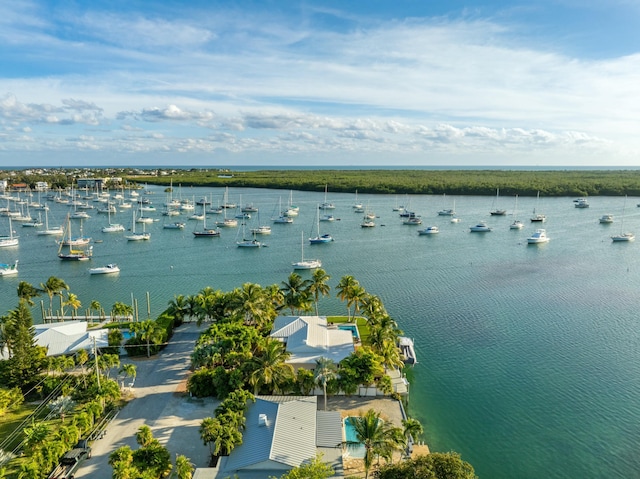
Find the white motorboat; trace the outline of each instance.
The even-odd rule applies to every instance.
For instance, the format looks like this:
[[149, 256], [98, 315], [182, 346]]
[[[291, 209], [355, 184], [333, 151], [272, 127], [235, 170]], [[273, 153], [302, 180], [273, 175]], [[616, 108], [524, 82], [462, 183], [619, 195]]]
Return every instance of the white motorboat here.
[[634, 241], [636, 236], [632, 233], [628, 232], [626, 233], [619, 233], [621, 234], [611, 236], [612, 241], [615, 242], [627, 242]]
[[418, 234], [421, 235], [427, 235], [438, 234], [439, 230], [438, 226], [436, 226], [432, 225], [420, 230], [418, 230]]
[[14, 275], [18, 274], [18, 260], [17, 260], [12, 264], [8, 264], [0, 263], [0, 276], [7, 276]]
[[510, 229], [517, 230], [519, 230], [523, 228], [524, 227], [524, 223], [522, 221], [518, 220], [514, 220], [510, 225]]
[[88, 272], [92, 275], [101, 274], [111, 274], [118, 273], [120, 272], [120, 268], [115, 264], [108, 264], [108, 265], [100, 267], [90, 268]]
[[589, 203], [586, 198], [580, 198], [576, 200], [574, 200], [575, 205], [574, 203], [575, 208], [589, 208]]
[[491, 232], [492, 228], [488, 226], [485, 222], [480, 222], [475, 225], [471, 226], [470, 227], [470, 232]]
[[263, 225], [255, 228], [250, 229], [251, 233], [262, 235], [270, 235], [272, 231], [271, 227], [267, 225]]
[[409, 225], [411, 226], [423, 224], [421, 219], [420, 216], [414, 215], [404, 219], [402, 223], [404, 225]]
[[375, 223], [372, 219], [366, 218], [364, 218], [362, 223], [359, 225], [363, 228], [370, 228], [375, 227]]
[[545, 229], [537, 229], [531, 236], [527, 238], [527, 243], [530, 244], [538, 244], [547, 243], [550, 239], [547, 235]]
[[406, 364], [413, 365], [417, 363], [417, 357], [415, 352], [414, 343], [412, 339], [407, 337], [399, 336], [398, 339], [398, 345], [401, 351], [404, 363]]
[[185, 223], [181, 222], [176, 222], [172, 223], [164, 224], [163, 227], [165, 229], [184, 229], [185, 225]]
[[601, 216], [599, 220], [599, 223], [604, 224], [609, 224], [614, 222], [614, 216], [611, 214], [605, 214]]

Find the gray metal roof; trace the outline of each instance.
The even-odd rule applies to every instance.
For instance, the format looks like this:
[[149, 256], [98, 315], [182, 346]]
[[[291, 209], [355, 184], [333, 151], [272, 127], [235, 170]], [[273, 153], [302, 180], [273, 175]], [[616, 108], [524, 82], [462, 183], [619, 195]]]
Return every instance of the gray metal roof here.
[[[277, 463], [289, 468], [296, 467], [315, 456], [316, 452], [316, 420], [317, 396], [292, 397], [278, 396], [258, 396], [255, 403], [250, 405], [246, 415], [246, 428], [243, 434], [243, 443], [232, 451], [225, 466], [226, 471], [234, 471], [249, 468], [265, 462]], [[260, 425], [260, 418], [262, 414], [266, 415], [266, 424]]]
[[343, 435], [342, 420], [340, 411], [327, 411], [317, 410], [316, 441], [317, 447], [330, 448], [341, 448], [343, 440]]

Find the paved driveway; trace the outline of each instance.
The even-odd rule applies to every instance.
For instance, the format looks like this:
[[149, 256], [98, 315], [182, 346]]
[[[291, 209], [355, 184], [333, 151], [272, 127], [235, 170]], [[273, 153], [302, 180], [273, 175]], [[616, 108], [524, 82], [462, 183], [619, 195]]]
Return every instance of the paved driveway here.
[[88, 477], [95, 479], [112, 479], [112, 469], [108, 463], [109, 454], [124, 444], [136, 449], [135, 433], [140, 426], [146, 424], [151, 428], [155, 437], [168, 448], [174, 461], [177, 454], [185, 454], [198, 468], [207, 466], [209, 453], [207, 447], [203, 445], [198, 432], [200, 422], [204, 417], [213, 416], [213, 411], [219, 402], [210, 399], [204, 400], [194, 400], [180, 392], [190, 366], [190, 356], [195, 342], [203, 328], [199, 328], [193, 323], [187, 323], [176, 330], [170, 344], [157, 356], [150, 359], [132, 360], [124, 357], [122, 362], [134, 362], [137, 366], [137, 374], [134, 390], [135, 399], [129, 402], [107, 428], [105, 436], [92, 444], [92, 458], [85, 461], [75, 474], [75, 478]]

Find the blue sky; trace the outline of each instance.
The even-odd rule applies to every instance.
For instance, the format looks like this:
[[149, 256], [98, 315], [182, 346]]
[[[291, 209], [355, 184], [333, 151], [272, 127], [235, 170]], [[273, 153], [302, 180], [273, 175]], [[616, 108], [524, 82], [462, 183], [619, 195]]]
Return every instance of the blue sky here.
[[0, 166], [135, 165], [359, 165], [638, 166], [640, 140], [640, 3], [634, 0], [444, 1], [423, 0], [367, 1], [141, 1], [56, 1], [4, 0], [0, 6]]

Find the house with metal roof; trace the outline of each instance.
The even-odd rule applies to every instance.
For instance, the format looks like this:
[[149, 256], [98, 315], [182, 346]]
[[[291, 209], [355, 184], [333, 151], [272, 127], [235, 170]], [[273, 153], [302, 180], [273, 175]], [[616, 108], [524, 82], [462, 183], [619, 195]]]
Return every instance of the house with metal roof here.
[[95, 346], [99, 348], [108, 346], [108, 329], [102, 329], [88, 330], [88, 323], [85, 321], [69, 321], [34, 325], [35, 333], [34, 340], [36, 344], [47, 348], [47, 356], [55, 356], [72, 354], [82, 349], [89, 350]]
[[[236, 477], [243, 479], [262, 479], [273, 476], [278, 477], [290, 470], [308, 462], [318, 454], [322, 454], [323, 461], [331, 465], [335, 472], [335, 477], [343, 477], [342, 456], [342, 447], [343, 439], [341, 415], [339, 411], [317, 411], [317, 396], [257, 396], [255, 403], [250, 403], [247, 412], [242, 444], [236, 447], [230, 454], [219, 461], [215, 478]], [[200, 475], [207, 477], [201, 470]]]
[[326, 317], [316, 316], [280, 316], [275, 319], [270, 336], [281, 341], [286, 345], [286, 349], [291, 355], [287, 362], [295, 368], [315, 369], [316, 361], [322, 357], [333, 360], [336, 364], [353, 353], [355, 349], [352, 331], [333, 328], [329, 327]]

